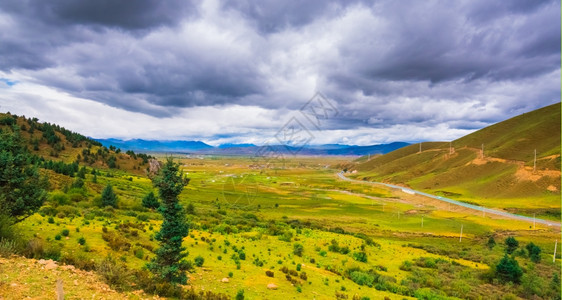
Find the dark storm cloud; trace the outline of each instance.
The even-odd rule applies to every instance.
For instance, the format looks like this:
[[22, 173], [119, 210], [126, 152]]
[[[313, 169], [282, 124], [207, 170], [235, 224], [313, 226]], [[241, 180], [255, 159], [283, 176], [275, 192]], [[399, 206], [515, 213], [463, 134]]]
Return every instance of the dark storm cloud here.
[[287, 28], [296, 27], [301, 27], [311, 23], [319, 18], [331, 18], [336, 17], [344, 12], [345, 7], [359, 3], [369, 3], [374, 1], [345, 0], [331, 1], [320, 0], [298, 1], [284, 1], [270, 0], [258, 1], [242, 0], [240, 1], [229, 1], [224, 4], [224, 8], [236, 10], [251, 20], [260, 31], [264, 33], [271, 33], [278, 32]]
[[[382, 41], [375, 38], [381, 31], [377, 28], [365, 29], [363, 33], [348, 37], [348, 41], [340, 49], [347, 70], [338, 69], [333, 76], [343, 77], [347, 73], [366, 79], [429, 81], [433, 83], [458, 79], [472, 80], [484, 77], [494, 80], [506, 80], [527, 77], [532, 77], [558, 69], [560, 64], [560, 28], [552, 22], [560, 17], [559, 6], [556, 2], [531, 4], [526, 1], [520, 5], [492, 5], [487, 9], [494, 10], [494, 15], [482, 19], [462, 15], [462, 11], [465, 7], [457, 2], [433, 2], [425, 5], [425, 9], [420, 9], [419, 5], [406, 1], [384, 3], [385, 15], [377, 15], [387, 22], [386, 27], [394, 32], [390, 37]], [[475, 3], [480, 11], [484, 3]], [[355, 80], [347, 79], [340, 83], [345, 84]], [[369, 94], [369, 84], [365, 89]]]
[[473, 129], [559, 100], [560, 84], [552, 85], [560, 69], [560, 3], [556, 1], [260, 1], [197, 2], [179, 1], [71, 1], [9, 0], [0, 2], [0, 72], [21, 74], [31, 82], [123, 109], [158, 117], [178, 115], [182, 108], [231, 105], [254, 106], [275, 110], [279, 116], [289, 110], [298, 110], [317, 89], [332, 98], [340, 111], [338, 118], [325, 123], [325, 129], [384, 128], [400, 124], [446, 125], [457, 129]]
[[131, 30], [145, 29], [162, 26], [172, 26], [184, 18], [196, 12], [196, 7], [189, 1], [174, 0], [170, 1], [146, 0], [126, 1], [122, 0], [106, 0], [86, 1], [64, 0], [43, 1], [39, 0], [5, 0], [1, 6], [3, 10], [16, 14], [24, 18], [39, 20], [47, 24], [62, 26], [69, 25], [98, 25], [102, 27], [114, 27]]

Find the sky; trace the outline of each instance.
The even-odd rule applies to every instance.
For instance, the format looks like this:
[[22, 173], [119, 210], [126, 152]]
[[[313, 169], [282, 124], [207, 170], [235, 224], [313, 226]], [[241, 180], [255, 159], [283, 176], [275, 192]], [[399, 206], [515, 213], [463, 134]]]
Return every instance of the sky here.
[[449, 141], [508, 118], [560, 101], [560, 1], [513, 0], [507, 1], [472, 0], [468, 1], [317, 1], [215, 1], [176, 1], [140, 0], [136, 1], [4, 0], [0, 2], [0, 112], [10, 112], [57, 124], [94, 138], [178, 140], [200, 140], [213, 145], [225, 143], [275, 144], [280, 136], [292, 138], [288, 131], [305, 133], [309, 144], [334, 143], [364, 145], [394, 142]]

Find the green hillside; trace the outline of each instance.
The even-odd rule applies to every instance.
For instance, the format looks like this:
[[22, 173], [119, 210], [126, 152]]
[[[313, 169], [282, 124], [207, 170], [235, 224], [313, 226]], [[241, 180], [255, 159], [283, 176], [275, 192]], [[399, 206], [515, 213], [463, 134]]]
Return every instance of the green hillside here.
[[0, 113], [0, 130], [6, 130], [12, 132], [17, 131], [22, 141], [33, 155], [43, 162], [39, 166], [67, 175], [73, 175], [77, 170], [78, 166], [84, 166], [115, 171], [119, 170], [133, 173], [139, 175], [143, 175], [148, 165], [148, 161], [151, 157], [144, 154], [137, 154], [131, 151], [124, 153], [119, 149], [113, 147], [107, 148], [97, 141], [54, 124], [39, 122], [37, 118], [29, 118], [8, 113]]
[[[434, 142], [422, 143], [422, 152], [418, 144], [412, 145], [372, 159], [368, 162], [358, 163], [355, 168], [358, 172], [354, 177], [367, 180], [389, 182], [407, 185], [413, 188], [447, 196], [463, 201], [504, 209], [525, 214], [535, 214], [558, 219], [560, 215], [560, 133], [561, 107], [559, 103], [526, 113], [480, 130], [451, 142]], [[533, 170], [535, 148], [537, 152], [536, 170]], [[482, 157], [482, 144], [484, 144], [484, 152]]]
[[535, 148], [537, 151], [537, 157], [543, 157], [551, 155], [560, 155], [561, 135], [561, 104], [557, 103], [531, 112], [520, 115], [499, 123], [495, 124], [453, 141], [453, 147], [467, 147], [480, 148], [483, 143], [485, 155], [506, 159], [522, 161], [532, 165]]
[[[94, 293], [107, 299], [143, 299], [157, 295], [178, 299], [500, 299], [550, 299], [559, 292], [560, 261], [552, 262], [553, 240], [559, 237], [559, 229], [538, 224], [535, 229], [525, 222], [483, 216], [457, 208], [445, 209], [395, 190], [338, 180], [334, 174], [344, 166], [353, 169], [354, 163], [343, 157], [294, 157], [271, 163], [272, 167], [256, 169], [252, 157], [175, 157], [190, 182], [178, 196], [189, 225], [189, 235], [182, 239], [186, 252], [187, 285], [170, 286], [145, 269], [162, 247], [157, 238], [163, 223], [162, 211], [144, 201], [150, 192], [161, 195], [145, 172], [145, 156], [102, 147], [92, 140], [58, 126], [11, 115], [1, 115], [2, 137], [0, 146], [5, 165], [16, 166], [14, 156], [25, 154], [26, 164], [36, 163], [49, 175], [45, 201], [14, 224], [0, 212], [0, 295], [11, 295], [13, 300], [28, 296], [37, 299], [53, 299], [57, 279], [63, 280], [65, 296], [70, 299], [87, 297]], [[421, 154], [417, 144], [374, 159], [367, 163], [379, 162], [392, 181], [407, 177], [411, 185], [444, 186], [445, 179], [461, 187], [468, 175], [474, 185], [481, 179], [491, 184], [519, 166], [494, 160], [471, 163], [477, 159], [477, 152], [470, 148], [457, 149], [454, 155], [448, 155], [448, 143], [423, 143]], [[524, 272], [521, 282], [503, 282], [495, 269], [505, 255], [507, 237], [516, 237], [520, 244], [516, 257]], [[22, 189], [10, 187], [4, 179], [0, 199], [13, 199]], [[531, 243], [544, 251], [532, 259], [524, 253]], [[112, 204], [104, 200], [108, 186], [117, 197]], [[33, 155], [13, 145], [21, 140]], [[3, 176], [13, 181], [21, 177], [5, 171]], [[463, 169], [453, 176], [448, 168]], [[462, 227], [462, 244], [457, 238]], [[452, 188], [439, 189], [451, 194]], [[490, 178], [482, 178], [483, 169]], [[536, 288], [530, 291], [529, 282]]]

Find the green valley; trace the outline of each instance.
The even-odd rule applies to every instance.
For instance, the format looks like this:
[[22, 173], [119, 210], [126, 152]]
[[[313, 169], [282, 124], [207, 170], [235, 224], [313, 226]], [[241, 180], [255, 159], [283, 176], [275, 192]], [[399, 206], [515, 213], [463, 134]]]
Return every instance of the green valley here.
[[[100, 285], [109, 284], [108, 292], [123, 298], [141, 299], [153, 294], [174, 298], [203, 299], [411, 299], [514, 299], [518, 298], [553, 299], [560, 293], [560, 250], [553, 255], [560, 228], [480, 214], [472, 210], [386, 187], [343, 181], [336, 174], [345, 168], [353, 178], [398, 183], [462, 201], [560, 221], [560, 147], [560, 106], [556, 105], [503, 122], [449, 143], [423, 143], [421, 152], [416, 144], [367, 160], [362, 158], [297, 156], [281, 159], [234, 156], [193, 156], [162, 154], [147, 155], [100, 146], [97, 142], [57, 126], [7, 114], [1, 117], [3, 135], [12, 136], [27, 149], [30, 161], [48, 181], [45, 203], [20, 222], [4, 217], [0, 221], [0, 274], [0, 294], [43, 298], [39, 284], [54, 292], [57, 276], [51, 275], [69, 266], [94, 273]], [[190, 231], [183, 241], [186, 257], [187, 283], [177, 286], [158, 282], [146, 267], [160, 246], [155, 237], [163, 221], [153, 200], [143, 200], [150, 192], [159, 195], [152, 183], [162, 160], [173, 158], [190, 182], [178, 196]], [[39, 259], [56, 261], [51, 271], [39, 266], [46, 279], [18, 276], [16, 266], [30, 264]], [[86, 295], [88, 291], [76, 290], [69, 279], [63, 279], [66, 295]], [[537, 146], [537, 163], [535, 172], [528, 153]], [[503, 267], [515, 262], [520, 273], [505, 273]], [[116, 195], [115, 204], [105, 201], [108, 186]], [[489, 145], [482, 158], [476, 146], [479, 142]], [[520, 140], [521, 144], [506, 146], [507, 141]], [[78, 278], [70, 272], [63, 278]], [[509, 244], [514, 237], [518, 245]]]

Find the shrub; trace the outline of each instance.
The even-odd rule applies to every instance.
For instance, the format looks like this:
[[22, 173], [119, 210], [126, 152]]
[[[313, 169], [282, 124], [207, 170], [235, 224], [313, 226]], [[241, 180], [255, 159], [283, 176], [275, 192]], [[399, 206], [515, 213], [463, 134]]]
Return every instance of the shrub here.
[[494, 240], [493, 236], [490, 236], [487, 243], [487, 247], [490, 249], [492, 249], [496, 244], [495, 240]]
[[403, 262], [399, 268], [400, 270], [407, 271], [411, 271], [412, 269], [412, 263], [409, 261], [407, 260]]
[[229, 272], [228, 275], [228, 277], [232, 278], [233, 276], [233, 272]]
[[146, 214], [141, 214], [143, 213], [139, 214], [136, 217], [139, 221], [146, 222], [149, 220], [149, 216]]
[[187, 205], [185, 210], [186, 212], [186, 214], [194, 215], [196, 214], [194, 205], [192, 203], [188, 203], [188, 205]]
[[102, 233], [102, 239], [107, 242], [111, 249], [115, 251], [124, 250], [122, 251], [127, 251], [130, 249], [131, 245], [127, 240], [126, 238], [121, 235], [116, 234], [113, 232], [106, 232]]
[[62, 235], [59, 234], [55, 235], [54, 239], [55, 237], [55, 241], [56, 239], [57, 241], [61, 240], [61, 236]]
[[96, 263], [92, 260], [88, 258], [82, 253], [73, 254], [66, 252], [60, 258], [60, 262], [69, 265], [73, 265], [77, 268], [84, 270], [93, 270], [97, 268], [97, 267]]
[[300, 262], [298, 265], [297, 263], [296, 269], [297, 271], [301, 271], [302, 264], [301, 266]]
[[69, 198], [66, 194], [59, 191], [58, 191], [51, 194], [50, 201], [58, 205], [65, 205], [69, 203]]
[[512, 254], [518, 247], [519, 246], [519, 242], [513, 237], [508, 237], [505, 241], [506, 247], [507, 245], [506, 251], [508, 254]]
[[85, 245], [86, 241], [87, 240], [83, 237], [81, 237], [78, 239], [78, 243], [81, 245]]
[[287, 242], [291, 242], [291, 240], [293, 236], [292, 232], [288, 231], [286, 231], [281, 235], [279, 236], [279, 240]]
[[238, 291], [235, 298], [237, 300], [243, 300], [245, 299], [244, 295], [244, 291], [245, 290], [242, 289], [238, 290]]
[[306, 272], [301, 272], [299, 276], [302, 280], [307, 280], [307, 276]]
[[53, 217], [49, 217], [48, 219], [48, 223], [50, 224], [54, 224], [55, 222], [54, 223], [54, 218]]
[[134, 255], [139, 259], [143, 259], [144, 257], [144, 252], [142, 248], [136, 248], [134, 251]]
[[194, 260], [194, 262], [197, 267], [201, 267], [204, 263], [204, 258], [201, 256], [197, 256]]
[[47, 259], [51, 259], [56, 261], [60, 260], [61, 254], [61, 247], [56, 245], [51, 245], [45, 249], [43, 256], [43, 258]]
[[159, 201], [158, 200], [154, 194], [152, 191], [146, 195], [142, 200], [142, 206], [151, 209], [155, 209], [159, 207], [160, 205]]
[[35, 238], [30, 240], [29, 240], [24, 250], [24, 256], [31, 258], [39, 259], [43, 257], [44, 253], [44, 244], [42, 240]]
[[371, 275], [367, 273], [360, 271], [352, 271], [349, 276], [352, 281], [360, 285], [366, 285], [370, 287], [371, 287], [375, 279], [374, 276]]
[[496, 266], [495, 270], [495, 274], [498, 279], [503, 282], [510, 282], [519, 283], [521, 277], [523, 273], [517, 261], [513, 258], [509, 257], [506, 253], [503, 258], [499, 262]]
[[246, 258], [246, 256], [244, 252], [242, 251], [240, 251], [239, 254], [239, 259], [241, 260], [245, 260]]
[[2, 238], [0, 240], [0, 257], [8, 257], [16, 253], [17, 249], [16, 242], [8, 239]]
[[126, 290], [130, 288], [130, 283], [132, 279], [132, 272], [129, 271], [125, 265], [116, 262], [111, 256], [107, 256], [96, 268], [96, 270], [106, 281], [109, 284], [116, 289], [120, 291]]
[[297, 256], [302, 257], [304, 250], [304, 246], [301, 244], [297, 243], [293, 245], [293, 254]]
[[329, 251], [334, 252], [339, 252], [340, 250], [340, 248], [338, 243], [334, 238], [333, 240], [332, 238], [331, 243], [328, 248]]
[[359, 251], [361, 252], [354, 252], [353, 255], [354, 260], [361, 262], [367, 262], [367, 254], [363, 251]]
[[67, 229], [63, 229], [61, 232], [62, 235], [65, 236], [69, 236], [69, 230]]
[[529, 257], [533, 262], [537, 263], [539, 262], [541, 258], [540, 255], [541, 251], [542, 251], [540, 247], [531, 242], [526, 246], [527, 252], [528, 250]]
[[266, 276], [270, 277], [274, 277], [274, 272], [269, 270], [268, 270], [265, 272]]

